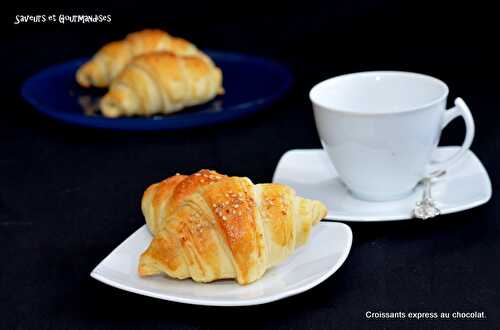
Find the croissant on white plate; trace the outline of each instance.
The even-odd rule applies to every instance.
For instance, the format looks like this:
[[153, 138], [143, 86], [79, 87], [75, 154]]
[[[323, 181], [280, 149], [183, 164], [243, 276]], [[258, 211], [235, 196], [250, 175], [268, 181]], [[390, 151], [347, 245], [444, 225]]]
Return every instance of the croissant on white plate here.
[[317, 224], [327, 213], [327, 209], [321, 202], [298, 197], [292, 188], [279, 184], [253, 184], [247, 177], [229, 177], [210, 170], [202, 170], [190, 176], [177, 175], [147, 187], [142, 200], [142, 209], [149, 229], [154, 237], [148, 248], [140, 257], [138, 273], [142, 276], [164, 274], [177, 279], [191, 278], [198, 282], [208, 282], [220, 279], [235, 279], [240, 284], [248, 284], [261, 278], [267, 269], [280, 263], [293, 253], [295, 248], [307, 242], [313, 225]]
[[210, 62], [210, 59], [194, 45], [184, 39], [173, 37], [166, 32], [158, 29], [147, 29], [141, 31], [130, 33], [124, 40], [110, 42], [104, 46], [87, 62], [82, 65], [78, 70], [76, 74], [76, 81], [83, 87], [108, 87], [112, 81], [130, 61], [133, 57], [151, 52], [163, 51], [167, 51], [184, 56], [199, 56]]
[[122, 116], [150, 116], [156, 114], [168, 114], [181, 110], [186, 107], [204, 103], [223, 93], [221, 70], [211, 62], [197, 56], [180, 56], [167, 52], [157, 52], [136, 56], [113, 81], [108, 92], [102, 99], [100, 103], [100, 109], [104, 116], [112, 118]]

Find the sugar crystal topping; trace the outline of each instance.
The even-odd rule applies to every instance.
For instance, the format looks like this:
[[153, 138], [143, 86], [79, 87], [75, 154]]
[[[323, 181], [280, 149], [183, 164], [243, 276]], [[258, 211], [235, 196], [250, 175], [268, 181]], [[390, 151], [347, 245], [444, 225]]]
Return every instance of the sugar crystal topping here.
[[242, 192], [237, 193], [230, 190], [222, 194], [224, 198], [220, 201], [212, 204], [212, 208], [214, 212], [218, 217], [224, 221], [242, 218], [243, 213], [242, 209], [250, 209], [253, 205], [254, 202], [252, 198], [245, 198], [245, 194]]

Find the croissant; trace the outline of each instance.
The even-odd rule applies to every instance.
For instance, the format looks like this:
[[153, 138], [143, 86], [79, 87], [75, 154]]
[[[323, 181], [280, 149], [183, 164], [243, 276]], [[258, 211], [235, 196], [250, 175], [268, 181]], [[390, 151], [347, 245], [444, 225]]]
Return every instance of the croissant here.
[[147, 116], [160, 113], [166, 114], [181, 110], [185, 107], [207, 102], [218, 94], [223, 93], [222, 84], [222, 71], [212, 63], [196, 56], [192, 57], [177, 56], [168, 52], [157, 52], [138, 56], [133, 59], [112, 82], [109, 92], [103, 97], [100, 103], [100, 107], [104, 116], [109, 117], [140, 115]]
[[321, 202], [298, 197], [291, 188], [280, 184], [253, 184], [247, 177], [229, 177], [210, 170], [202, 170], [190, 176], [177, 175], [148, 187], [143, 196], [142, 209], [148, 227], [154, 237], [148, 248], [140, 257], [138, 271], [140, 276], [163, 274], [179, 279], [191, 278], [198, 282], [208, 282], [220, 279], [235, 278], [239, 284], [248, 284], [262, 277], [265, 271], [271, 267], [280, 263], [293, 253], [295, 248], [307, 242], [312, 226], [318, 223], [327, 213], [326, 208]]
[[93, 57], [92, 59], [82, 65], [78, 70], [76, 74], [76, 81], [83, 87], [107, 87], [112, 81], [133, 57], [150, 52], [161, 51], [169, 51], [176, 54], [183, 55], [198, 55], [208, 60], [210, 59], [196, 48], [198, 47], [183, 39], [172, 37], [168, 33], [161, 30], [153, 29], [147, 29], [142, 31], [131, 33], [124, 40], [111, 42], [102, 47]]

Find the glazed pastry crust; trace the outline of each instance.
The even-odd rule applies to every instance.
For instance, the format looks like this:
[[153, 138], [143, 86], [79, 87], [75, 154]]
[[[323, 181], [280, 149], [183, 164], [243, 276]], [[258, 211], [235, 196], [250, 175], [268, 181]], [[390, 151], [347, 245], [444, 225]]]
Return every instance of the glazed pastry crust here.
[[94, 55], [92, 59], [82, 65], [78, 70], [76, 74], [76, 81], [83, 87], [108, 87], [112, 81], [131, 60], [136, 56], [151, 52], [164, 51], [168, 51], [178, 55], [187, 56], [199, 56], [209, 61], [209, 58], [199, 50], [192, 43], [180, 38], [173, 37], [164, 31], [156, 29], [147, 29], [129, 34], [126, 38], [120, 41], [114, 41], [109, 43], [104, 46]]
[[204, 103], [223, 93], [222, 82], [222, 71], [211, 62], [197, 56], [180, 56], [167, 52], [157, 52], [138, 56], [129, 63], [112, 83], [109, 91], [101, 100], [100, 107], [104, 116], [112, 118], [122, 116], [150, 116], [156, 114], [168, 114], [181, 110], [185, 107]]
[[141, 255], [139, 265], [139, 275], [144, 276], [163, 274], [179, 279], [190, 278], [199, 282], [207, 282], [227, 278], [235, 278], [240, 285], [250, 283], [260, 278], [267, 269], [281, 262], [293, 253], [296, 247], [306, 243], [310, 234], [312, 226], [318, 223], [327, 213], [325, 206], [318, 201], [310, 200], [296, 196], [292, 188], [278, 184], [254, 184], [246, 177], [229, 177], [210, 170], [202, 170], [190, 176], [177, 175], [151, 186], [145, 191], [142, 201], [142, 209], [148, 226], [154, 238], [147, 250]]

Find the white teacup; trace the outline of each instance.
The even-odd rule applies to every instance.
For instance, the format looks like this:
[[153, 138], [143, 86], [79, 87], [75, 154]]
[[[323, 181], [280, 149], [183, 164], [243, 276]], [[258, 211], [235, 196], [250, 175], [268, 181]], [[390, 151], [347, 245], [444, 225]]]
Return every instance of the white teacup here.
[[[380, 201], [402, 198], [411, 193], [418, 182], [433, 169], [444, 169], [459, 161], [471, 145], [474, 135], [474, 122], [469, 109], [462, 99], [456, 98], [454, 108], [445, 110], [449, 87], [444, 82], [429, 76], [415, 73], [391, 71], [374, 71], [343, 75], [326, 80], [313, 87], [310, 93], [310, 98], [313, 104], [315, 119], [321, 141], [338, 173], [340, 178], [354, 195], [362, 199]], [[438, 162], [432, 159], [433, 152], [437, 147], [442, 129], [450, 122], [461, 115], [466, 123], [466, 135], [461, 149], [446, 160]]]

